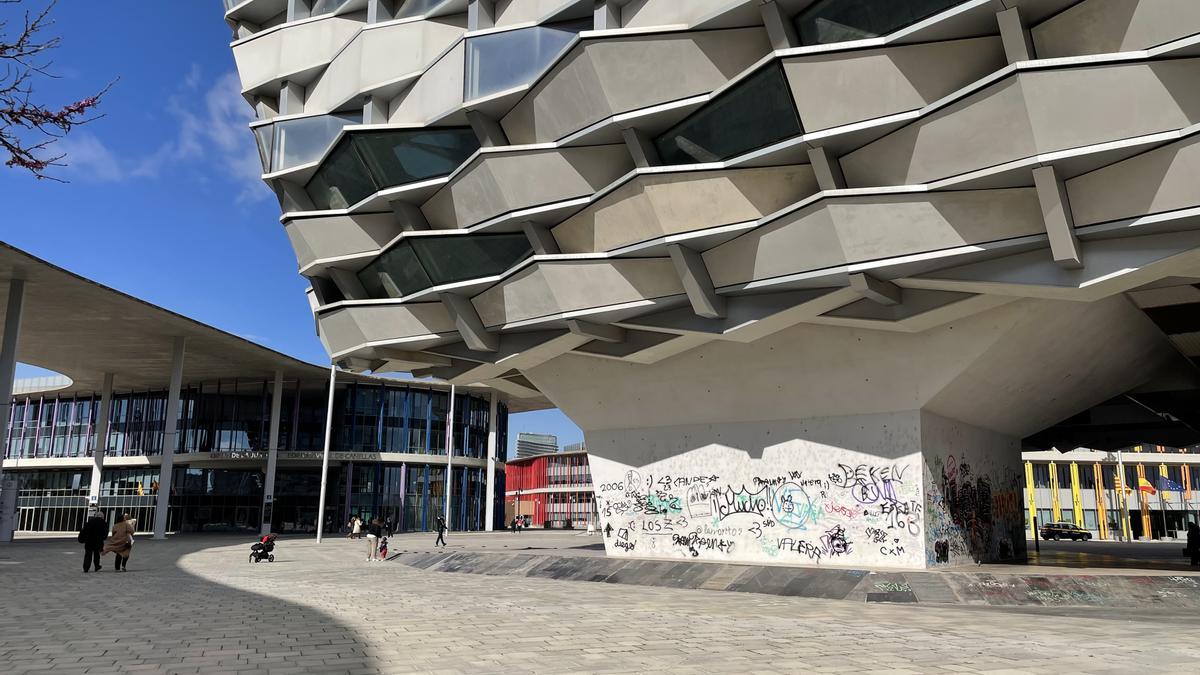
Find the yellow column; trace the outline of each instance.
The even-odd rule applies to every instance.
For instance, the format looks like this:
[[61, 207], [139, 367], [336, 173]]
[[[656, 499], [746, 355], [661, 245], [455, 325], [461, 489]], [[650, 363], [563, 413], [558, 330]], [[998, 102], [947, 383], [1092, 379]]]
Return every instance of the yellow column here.
[[1181, 468], [1181, 472], [1183, 480], [1184, 494], [1184, 499], [1188, 501], [1192, 500], [1192, 494], [1193, 488], [1190, 477], [1191, 473], [1189, 464], [1184, 463]]
[[[1170, 498], [1170, 494], [1163, 494], [1160, 490], [1159, 497], [1159, 508], [1165, 510], [1171, 508]], [[1167, 466], [1165, 463], [1161, 463], [1159, 467], [1159, 475], [1164, 478], [1168, 478], [1169, 476]], [[1165, 519], [1165, 515], [1160, 517]], [[1164, 531], [1164, 537], [1167, 535]]]
[[1078, 466], [1073, 460], [1070, 465], [1072, 502], [1075, 524], [1081, 527], [1084, 525], [1083, 512], [1080, 488], [1079, 473]]
[[1100, 462], [1094, 462], [1093, 467], [1095, 492], [1097, 508], [1099, 533], [1100, 539], [1109, 539], [1107, 519], [1107, 507], [1104, 493], [1104, 489], [1102, 475], [1102, 468]]
[[1033, 524], [1037, 514], [1033, 474], [1033, 467], [1032, 462], [1026, 460], [1025, 465], [1026, 484], [1025, 488], [1028, 504], [1029, 516], [1027, 524], [1033, 539], [1037, 539], [1037, 531]]
[[1058, 474], [1055, 462], [1050, 462], [1048, 466], [1049, 470], [1051, 494], [1052, 522], [1057, 522], [1061, 516], [1061, 507], [1059, 495]]
[[1152, 528], [1148, 502], [1147, 493], [1140, 489], [1142, 479], [1145, 479], [1145, 466], [1139, 462], [1136, 466], [1137, 476], [1139, 480], [1138, 485], [1132, 487], [1137, 490], [1141, 512], [1141, 516], [1143, 536], [1149, 538], [1152, 536]]

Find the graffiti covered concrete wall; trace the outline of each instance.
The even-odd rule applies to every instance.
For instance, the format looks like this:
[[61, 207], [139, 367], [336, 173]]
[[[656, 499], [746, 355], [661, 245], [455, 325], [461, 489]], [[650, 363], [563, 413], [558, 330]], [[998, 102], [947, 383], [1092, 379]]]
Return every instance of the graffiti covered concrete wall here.
[[[702, 559], [726, 561], [888, 567], [921, 567], [925, 565], [925, 518], [917, 412], [904, 414], [840, 418], [839, 426], [857, 430], [858, 449], [849, 449], [802, 438], [805, 430], [789, 429], [787, 433], [773, 423], [756, 424], [753, 433], [758, 438], [774, 436], [790, 440], [746, 450], [715, 443], [673, 455], [640, 467], [605, 458], [603, 434], [591, 436], [591, 466], [598, 508], [609, 556]], [[871, 448], [886, 442], [888, 450], [860, 451]], [[662, 439], [646, 439], [656, 447]]]
[[1026, 554], [1025, 526], [1022, 499], [1023, 479], [1018, 441], [923, 411], [921, 415], [921, 435], [925, 462], [927, 555], [927, 566], [954, 565], [1024, 559]]

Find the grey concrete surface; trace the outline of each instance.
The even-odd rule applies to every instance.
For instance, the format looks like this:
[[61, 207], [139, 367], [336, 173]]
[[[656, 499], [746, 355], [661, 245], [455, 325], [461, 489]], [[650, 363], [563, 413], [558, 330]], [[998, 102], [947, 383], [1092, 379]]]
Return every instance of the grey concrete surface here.
[[[138, 541], [128, 574], [113, 573], [109, 558], [102, 573], [82, 575], [80, 546], [63, 540], [24, 541], [0, 548], [0, 583], [4, 596], [0, 622], [0, 672], [112, 673], [119, 672], [176, 673], [257, 672], [301, 673], [484, 672], [920, 672], [1188, 672], [1200, 658], [1200, 626], [1193, 616], [1167, 613], [1056, 611], [1039, 615], [967, 608], [885, 606], [744, 594], [424, 572], [393, 563], [366, 563], [364, 543], [337, 538], [317, 546], [311, 539], [280, 540], [275, 564], [246, 562], [249, 541], [236, 537], [187, 537], [162, 542]], [[399, 537], [400, 548], [430, 537]], [[474, 535], [451, 535], [451, 544], [461, 545]]]

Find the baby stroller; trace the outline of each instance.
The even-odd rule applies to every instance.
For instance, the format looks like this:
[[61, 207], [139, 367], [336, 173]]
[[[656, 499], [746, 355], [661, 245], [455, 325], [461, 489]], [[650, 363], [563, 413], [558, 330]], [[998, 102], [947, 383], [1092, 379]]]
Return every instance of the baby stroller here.
[[263, 535], [260, 541], [252, 545], [249, 558], [249, 562], [257, 563], [265, 559], [270, 562], [274, 562], [275, 557], [273, 553], [277, 536], [274, 534]]

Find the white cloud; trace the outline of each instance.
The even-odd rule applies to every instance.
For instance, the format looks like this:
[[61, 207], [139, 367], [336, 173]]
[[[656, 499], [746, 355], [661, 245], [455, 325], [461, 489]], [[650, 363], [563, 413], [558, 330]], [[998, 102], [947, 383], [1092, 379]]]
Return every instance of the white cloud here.
[[175, 136], [147, 153], [117, 152], [111, 149], [86, 126], [77, 130], [54, 145], [55, 153], [65, 153], [67, 166], [63, 172], [71, 180], [118, 182], [134, 179], [155, 178], [186, 168], [200, 168], [208, 175], [232, 182], [241, 187], [235, 198], [240, 202], [262, 199], [270, 196], [269, 190], [261, 181], [261, 168], [253, 136], [247, 125], [253, 118], [252, 111], [241, 95], [237, 73], [224, 73], [203, 90], [203, 72], [194, 63], [179, 90], [168, 98], [165, 108], [179, 124]]

